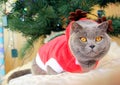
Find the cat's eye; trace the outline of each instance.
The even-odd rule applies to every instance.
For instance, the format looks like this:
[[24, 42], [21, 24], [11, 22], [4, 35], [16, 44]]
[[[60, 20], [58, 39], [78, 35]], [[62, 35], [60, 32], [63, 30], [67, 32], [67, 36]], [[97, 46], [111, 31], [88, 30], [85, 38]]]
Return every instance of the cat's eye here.
[[80, 37], [80, 40], [83, 42], [87, 42], [87, 38], [83, 37]]
[[95, 39], [96, 42], [100, 42], [102, 39], [102, 37], [101, 36], [97, 36]]

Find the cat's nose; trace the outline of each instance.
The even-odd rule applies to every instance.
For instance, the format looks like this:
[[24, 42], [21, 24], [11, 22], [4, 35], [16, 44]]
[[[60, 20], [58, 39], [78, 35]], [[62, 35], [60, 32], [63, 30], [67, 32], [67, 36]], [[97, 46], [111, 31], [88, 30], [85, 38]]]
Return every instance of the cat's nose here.
[[95, 46], [96, 45], [90, 45], [89, 47], [93, 49]]

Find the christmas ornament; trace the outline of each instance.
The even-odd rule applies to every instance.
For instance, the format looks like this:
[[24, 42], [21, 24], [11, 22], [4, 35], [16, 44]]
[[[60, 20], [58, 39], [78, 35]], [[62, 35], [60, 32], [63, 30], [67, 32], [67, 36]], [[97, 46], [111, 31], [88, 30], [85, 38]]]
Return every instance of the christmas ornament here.
[[18, 57], [18, 53], [17, 49], [13, 48], [12, 50], [11, 48], [11, 56], [14, 58]]
[[25, 21], [25, 17], [24, 15], [21, 17], [20, 18], [21, 21]]
[[60, 24], [58, 23], [56, 27], [56, 31], [62, 30], [60, 29], [62, 28]]
[[101, 17], [106, 15], [105, 14], [104, 10], [99, 10], [97, 11], [98, 17], [99, 18], [103, 18]]

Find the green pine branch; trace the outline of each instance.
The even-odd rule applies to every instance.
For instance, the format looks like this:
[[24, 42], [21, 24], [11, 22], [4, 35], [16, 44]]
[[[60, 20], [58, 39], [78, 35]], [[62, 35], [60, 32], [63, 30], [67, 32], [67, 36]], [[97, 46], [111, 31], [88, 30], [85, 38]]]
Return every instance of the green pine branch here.
[[112, 17], [110, 17], [108, 18], [112, 20], [113, 32], [109, 33], [114, 36], [119, 36], [120, 34], [120, 18]]

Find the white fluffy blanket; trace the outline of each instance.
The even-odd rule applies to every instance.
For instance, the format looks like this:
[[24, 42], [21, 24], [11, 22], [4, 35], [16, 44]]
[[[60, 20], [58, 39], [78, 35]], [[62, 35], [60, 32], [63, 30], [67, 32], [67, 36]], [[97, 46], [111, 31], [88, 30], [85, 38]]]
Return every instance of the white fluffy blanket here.
[[[100, 63], [96, 69], [91, 71], [87, 73], [77, 74], [79, 73], [64, 73], [56, 75], [40, 75], [36, 76], [32, 75], [27, 75], [14, 79], [11, 80], [8, 85], [120, 85], [120, 47], [116, 42], [112, 42], [111, 45], [110, 51], [108, 53], [100, 62]], [[5, 85], [4, 83], [3, 85]]]

